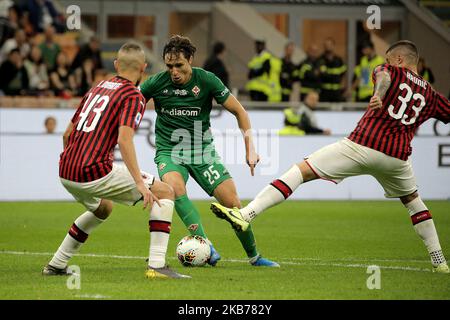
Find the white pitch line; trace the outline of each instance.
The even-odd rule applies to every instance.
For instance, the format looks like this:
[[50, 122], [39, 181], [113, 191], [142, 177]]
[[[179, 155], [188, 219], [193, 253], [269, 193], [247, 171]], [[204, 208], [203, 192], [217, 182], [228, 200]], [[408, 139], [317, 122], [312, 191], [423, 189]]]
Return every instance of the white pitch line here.
[[[387, 259], [367, 258], [331, 258], [325, 260], [330, 261], [343, 261], [347, 262], [356, 261], [364, 261], [371, 262], [369, 261], [388, 262], [396, 262], [417, 263], [424, 263], [429, 264], [430, 260], [402, 259]], [[292, 260], [307, 261], [322, 261], [325, 259], [315, 258], [297, 258], [293, 257], [295, 258], [288, 258]]]
[[[339, 259], [322, 260], [318, 258], [281, 258], [278, 262], [288, 265], [305, 266], [327, 266], [351, 268], [366, 268], [369, 266], [375, 264], [347, 264], [331, 262], [332, 261], [374, 261], [397, 262], [397, 260], [381, 260], [375, 259], [371, 260], [367, 259], [363, 259], [359, 260], [354, 258], [347, 260], [343, 259], [339, 260]], [[125, 259], [145, 260], [148, 257], [134, 256], [108, 255], [102, 254], [76, 254], [73, 256], [86, 257], [102, 258]], [[381, 269], [402, 270], [409, 271], [430, 272], [431, 269], [420, 268], [405, 266], [384, 266], [378, 265]], [[0, 254], [21, 255], [53, 256], [54, 253], [44, 252], [33, 252], [11, 251], [0, 251]], [[236, 263], [248, 263], [248, 260], [238, 259], [225, 259], [221, 261]], [[421, 260], [399, 260], [399, 262], [425, 262]], [[175, 260], [178, 258], [170, 257], [168, 259]], [[313, 261], [313, 263], [307, 262], [309, 261]]]
[[[282, 263], [285, 264], [291, 265], [318, 266], [332, 266], [336, 267], [355, 268], [366, 268], [372, 265], [374, 264], [353, 264], [331, 263], [321, 263], [323, 262], [315, 263], [311, 264], [311, 263], [286, 262], [285, 262]], [[376, 265], [381, 269], [401, 270], [412, 271], [427, 272], [431, 272], [431, 269], [419, 268], [414, 267], [396, 266], [388, 266]]]
[[107, 299], [111, 298], [110, 296], [106, 296], [99, 294], [91, 295], [93, 294], [84, 294], [80, 295], [75, 295], [75, 297], [80, 298], [97, 299]]

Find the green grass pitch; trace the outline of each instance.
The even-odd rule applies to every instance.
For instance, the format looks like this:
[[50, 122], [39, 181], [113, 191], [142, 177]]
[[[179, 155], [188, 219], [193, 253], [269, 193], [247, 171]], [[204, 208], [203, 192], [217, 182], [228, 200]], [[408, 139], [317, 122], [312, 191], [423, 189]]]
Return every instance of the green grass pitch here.
[[[209, 210], [209, 201], [197, 201], [207, 233], [223, 257], [217, 267], [187, 268], [181, 266], [175, 258], [175, 244], [188, 233], [175, 213], [168, 253], [168, 263], [178, 271], [191, 275], [193, 279], [171, 280], [149, 280], [144, 278], [149, 241], [148, 214], [139, 207], [116, 206], [111, 217], [92, 234], [77, 256], [70, 261], [70, 265], [78, 265], [81, 270], [80, 289], [68, 290], [65, 277], [44, 277], [39, 273], [59, 245], [74, 219], [84, 211], [81, 205], [68, 202], [46, 202], [0, 203], [0, 299], [196, 299], [256, 300], [264, 299], [450, 299], [450, 275], [431, 273], [431, 266], [425, 247], [414, 231], [407, 213], [399, 201], [289, 201], [269, 210], [255, 220], [253, 225], [259, 250], [263, 255], [280, 263], [282, 268], [259, 268], [250, 266], [238, 241], [228, 223], [215, 217]], [[450, 258], [450, 201], [425, 201], [432, 213], [445, 255]], [[366, 271], [369, 265], [380, 266], [380, 289], [368, 290], [367, 281], [371, 274]]]

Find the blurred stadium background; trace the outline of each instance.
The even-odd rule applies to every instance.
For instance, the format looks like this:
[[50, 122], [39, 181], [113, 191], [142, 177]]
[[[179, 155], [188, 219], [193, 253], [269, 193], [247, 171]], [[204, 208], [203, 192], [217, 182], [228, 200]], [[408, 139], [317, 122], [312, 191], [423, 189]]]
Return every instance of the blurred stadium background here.
[[[213, 112], [212, 125], [217, 130], [216, 143], [228, 167], [235, 177], [241, 197], [249, 199], [272, 178], [309, 153], [350, 133], [367, 104], [360, 102], [352, 84], [361, 61], [363, 45], [368, 42], [373, 44], [376, 55], [382, 56], [390, 43], [400, 39], [409, 39], [417, 44], [434, 79], [433, 86], [447, 96], [450, 89], [450, 30], [450, 1], [348, 0], [309, 1], [305, 0], [225, 1], [161, 1], [45, 0], [5, 0], [0, 2], [2, 40], [0, 55], [3, 65], [9, 62], [9, 50], [18, 46], [28, 79], [28, 86], [23, 88], [23, 76], [9, 77], [13, 69], [4, 67], [2, 77], [10, 82], [1, 81], [0, 112], [1, 153], [0, 184], [0, 200], [71, 200], [70, 196], [57, 181], [57, 166], [61, 145], [61, 135], [81, 97], [90, 86], [114, 74], [113, 63], [117, 49], [126, 41], [131, 39], [145, 46], [149, 63], [148, 76], [164, 69], [161, 53], [164, 44], [172, 33], [189, 36], [198, 48], [193, 65], [202, 67], [216, 42], [223, 42], [226, 48], [223, 60], [229, 75], [229, 87], [248, 110], [259, 139], [259, 151], [262, 157], [259, 175], [251, 179], [244, 164], [240, 139], [225, 130], [237, 127], [232, 117], [218, 108]], [[341, 75], [342, 96], [339, 102], [320, 101], [315, 111], [318, 126], [329, 129], [332, 135], [277, 135], [284, 125], [284, 110], [300, 105], [300, 92], [306, 83], [295, 80], [288, 102], [252, 101], [246, 88], [249, 62], [255, 54], [255, 41], [262, 40], [273, 57], [283, 58], [285, 43], [294, 43], [292, 59], [294, 72], [299, 70], [309, 48], [316, 47], [321, 55], [326, 39], [334, 39], [336, 56], [341, 57], [347, 71]], [[416, 150], [412, 157], [422, 195], [425, 199], [448, 199], [450, 195], [449, 126], [429, 120], [419, 131], [413, 145]], [[338, 187], [322, 183], [306, 185], [300, 198], [321, 199], [383, 199], [382, 191], [373, 178], [359, 177], [345, 182]], [[145, 171], [156, 172], [153, 162], [153, 128], [155, 113], [148, 110], [137, 136], [139, 159]], [[80, 10], [81, 28], [73, 30], [67, 30], [66, 20], [73, 16], [73, 4]], [[369, 29], [368, 22], [372, 13], [370, 4], [380, 7], [380, 29]], [[197, 185], [191, 182], [189, 188], [192, 198], [203, 199], [207, 197]], [[43, 67], [28, 56], [36, 47], [40, 48], [45, 63]], [[37, 84], [33, 78], [41, 66], [48, 75]], [[49, 116], [54, 128], [45, 129], [44, 123]], [[51, 66], [60, 63], [62, 72]]]

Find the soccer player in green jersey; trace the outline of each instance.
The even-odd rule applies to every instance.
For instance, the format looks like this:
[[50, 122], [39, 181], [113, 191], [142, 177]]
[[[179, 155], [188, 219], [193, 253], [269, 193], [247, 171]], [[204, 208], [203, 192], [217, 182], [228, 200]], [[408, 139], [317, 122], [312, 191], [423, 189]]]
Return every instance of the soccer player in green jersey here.
[[[252, 143], [251, 126], [248, 114], [239, 102], [213, 73], [191, 66], [196, 48], [187, 37], [176, 35], [170, 38], [163, 51], [163, 57], [168, 70], [153, 75], [142, 84], [140, 89], [147, 101], [153, 98], [157, 115], [155, 131], [156, 135], [156, 150], [155, 161], [161, 180], [172, 186], [175, 192], [175, 207], [178, 214], [192, 235], [199, 235], [207, 239], [198, 210], [187, 196], [186, 183], [190, 175], [208, 195], [213, 196], [223, 205], [229, 207], [241, 207], [234, 182], [229, 173], [222, 163], [215, 149], [210, 131], [210, 116], [213, 98], [235, 116], [239, 127], [244, 134], [246, 153], [246, 160], [252, 175], [259, 158], [255, 151]], [[277, 267], [278, 264], [262, 257], [257, 250], [253, 232], [250, 226], [246, 231], [237, 231], [236, 234], [245, 250], [251, 265]], [[211, 257], [208, 263], [213, 266], [222, 258], [209, 241], [211, 249]]]

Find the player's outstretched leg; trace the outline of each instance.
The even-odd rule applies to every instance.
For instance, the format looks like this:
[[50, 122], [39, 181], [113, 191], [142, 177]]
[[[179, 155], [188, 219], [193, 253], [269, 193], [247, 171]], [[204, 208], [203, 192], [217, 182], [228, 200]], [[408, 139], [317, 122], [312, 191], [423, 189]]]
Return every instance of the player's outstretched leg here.
[[174, 204], [174, 193], [172, 188], [168, 185], [162, 182], [156, 181], [151, 188], [152, 191], [159, 199], [160, 206], [154, 201], [150, 214], [149, 226], [150, 236], [150, 242], [148, 264], [145, 276], [150, 279], [165, 278], [190, 278], [190, 276], [180, 274], [170, 269], [166, 263], [166, 254], [170, 235]]
[[101, 200], [100, 206], [94, 211], [96, 212], [87, 211], [77, 218], [71, 227], [68, 233], [51, 260], [48, 264], [42, 271], [42, 274], [47, 276], [54, 275], [67, 275], [71, 274], [67, 270], [67, 265], [69, 260], [74, 254], [78, 252], [83, 243], [87, 240], [89, 234], [95, 229], [109, 216], [112, 211], [112, 202], [108, 200]]
[[402, 197], [400, 199], [409, 212], [415, 231], [423, 241], [430, 256], [433, 268], [433, 272], [444, 273], [450, 273], [446, 260], [443, 254], [437, 233], [432, 217], [428, 209], [416, 191], [414, 194]]
[[[259, 254], [256, 245], [256, 241], [250, 224], [244, 231], [237, 231], [235, 232], [237, 236], [249, 259], [250, 264], [254, 266], [279, 267], [279, 264], [268, 259], [264, 258]], [[213, 193], [216, 199], [222, 203], [231, 206], [240, 207], [240, 201], [238, 197], [235, 185], [232, 179], [228, 179], [220, 183], [216, 188]]]
[[253, 219], [265, 210], [280, 203], [286, 199], [303, 183], [317, 178], [314, 173], [304, 161], [301, 164], [293, 166], [279, 178], [275, 180], [269, 185], [264, 188], [248, 205], [241, 209], [236, 208], [228, 208], [217, 203], [211, 204], [211, 209], [215, 215], [229, 222], [235, 231], [246, 230]]

